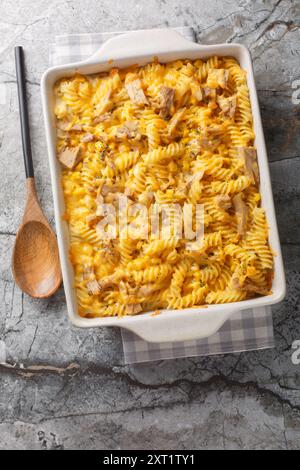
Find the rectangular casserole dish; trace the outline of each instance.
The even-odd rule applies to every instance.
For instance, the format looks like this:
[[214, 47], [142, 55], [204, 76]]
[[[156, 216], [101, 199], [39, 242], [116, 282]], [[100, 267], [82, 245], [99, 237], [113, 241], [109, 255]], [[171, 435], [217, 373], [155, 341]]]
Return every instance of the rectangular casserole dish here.
[[[237, 311], [271, 305], [279, 302], [284, 298], [286, 289], [284, 270], [275, 214], [267, 156], [250, 54], [244, 46], [237, 44], [201, 45], [188, 41], [175, 31], [167, 29], [157, 30], [137, 31], [118, 36], [106, 42], [92, 57], [85, 61], [51, 68], [44, 73], [41, 85], [42, 99], [54, 202], [55, 217], [62, 272], [69, 319], [75, 326], [82, 327], [113, 326], [127, 328], [149, 342], [181, 341], [207, 337], [215, 333], [230, 316]], [[168, 62], [179, 59], [204, 59], [214, 55], [223, 56], [231, 56], [237, 59], [242, 68], [246, 70], [254, 123], [255, 138], [261, 183], [262, 206], [265, 210], [270, 229], [269, 234], [270, 245], [275, 253], [273, 286], [271, 295], [234, 303], [211, 305], [204, 308], [192, 308], [181, 310], [162, 310], [160, 314], [154, 316], [149, 312], [135, 316], [95, 318], [81, 318], [78, 313], [72, 266], [69, 260], [69, 238], [67, 221], [61, 220], [65, 210], [63, 192], [61, 182], [61, 168], [56, 156], [56, 134], [53, 86], [58, 79], [72, 76], [77, 73], [90, 74], [107, 71], [112, 67], [124, 68], [134, 64], [144, 65], [157, 57], [160, 62]]]

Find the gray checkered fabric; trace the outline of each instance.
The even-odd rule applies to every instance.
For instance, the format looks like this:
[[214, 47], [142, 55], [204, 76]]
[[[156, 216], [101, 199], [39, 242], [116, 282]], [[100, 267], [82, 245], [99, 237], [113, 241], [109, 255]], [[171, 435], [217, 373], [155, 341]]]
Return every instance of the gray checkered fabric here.
[[143, 340], [133, 333], [127, 330], [122, 330], [122, 335], [125, 363], [129, 364], [143, 362], [183, 357], [204, 356], [271, 348], [274, 347], [273, 325], [271, 307], [250, 309], [235, 313], [232, 318], [225, 323], [217, 333], [207, 338], [181, 342], [149, 343]]
[[[129, 364], [183, 357], [204, 356], [270, 348], [274, 347], [274, 337], [271, 307], [250, 309], [235, 313], [222, 327], [218, 332], [208, 338], [182, 342], [149, 343], [127, 330], [122, 329], [122, 337], [125, 363]], [[106, 33], [82, 34], [57, 36], [54, 43], [50, 45], [50, 65], [59, 65], [84, 60], [96, 52], [105, 41], [124, 32], [110, 32]], [[194, 29], [187, 27], [173, 28], [189, 40], [195, 40]]]
[[[56, 36], [55, 43], [50, 44], [50, 65], [60, 65], [84, 60], [88, 58], [98, 50], [104, 42], [118, 35], [125, 33], [129, 31], [120, 31], [118, 32], [92, 33], [90, 34], [77, 34]], [[187, 27], [178, 27], [173, 29], [183, 35], [186, 39], [194, 41], [195, 40], [195, 36], [193, 28]]]

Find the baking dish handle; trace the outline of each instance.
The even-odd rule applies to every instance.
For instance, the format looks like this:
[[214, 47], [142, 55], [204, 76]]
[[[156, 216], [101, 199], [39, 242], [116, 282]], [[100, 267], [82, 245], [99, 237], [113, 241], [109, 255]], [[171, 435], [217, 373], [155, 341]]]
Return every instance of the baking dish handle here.
[[[196, 309], [192, 309], [186, 318], [184, 311], [173, 311], [172, 319], [169, 318], [170, 311], [166, 311], [160, 314], [151, 314], [146, 318], [135, 317], [130, 319], [124, 327], [128, 329], [148, 342], [162, 343], [165, 342], [178, 342], [206, 338], [216, 333], [229, 318], [235, 313], [242, 309], [231, 306], [217, 305], [209, 308]], [[177, 316], [173, 317], [174, 313]]]
[[201, 46], [193, 42], [186, 39], [180, 34], [174, 30], [165, 28], [166, 29], [157, 29], [134, 31], [127, 33], [121, 34], [110, 39], [103, 44], [101, 48], [84, 62], [86, 64], [94, 63], [98, 60], [112, 62], [117, 59], [127, 56], [129, 53], [131, 58], [150, 55], [155, 51], [155, 56], [159, 56], [161, 52], [183, 51], [187, 50], [190, 51], [193, 49], [197, 50], [201, 49]]

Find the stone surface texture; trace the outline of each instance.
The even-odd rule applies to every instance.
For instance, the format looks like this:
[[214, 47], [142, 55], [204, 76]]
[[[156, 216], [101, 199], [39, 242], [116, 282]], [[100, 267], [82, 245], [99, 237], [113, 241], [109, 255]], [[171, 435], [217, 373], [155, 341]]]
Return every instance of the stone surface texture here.
[[[292, 363], [293, 342], [300, 339], [300, 272], [299, 180], [300, 168], [300, 106], [292, 100], [293, 82], [300, 79], [300, 0], [227, 0], [221, 1], [191, 0], [2, 0], [0, 6], [0, 172], [1, 176], [0, 197], [0, 290], [0, 449], [300, 449], [300, 366]], [[268, 150], [279, 227], [287, 275], [288, 291], [286, 299], [273, 309], [276, 340], [276, 348], [272, 350], [203, 358], [182, 359], [132, 366], [124, 366], [120, 331], [111, 329], [79, 330], [71, 327], [67, 320], [64, 293], [62, 289], [52, 299], [34, 301], [22, 293], [13, 281], [10, 269], [11, 250], [24, 205], [25, 192], [13, 52], [14, 45], [21, 44], [26, 48], [33, 153], [38, 191], [43, 208], [53, 225], [53, 207], [40, 98], [40, 77], [48, 65], [48, 45], [57, 34], [108, 31], [184, 25], [193, 25], [200, 43], [239, 42], [249, 47], [254, 61], [255, 74]]]

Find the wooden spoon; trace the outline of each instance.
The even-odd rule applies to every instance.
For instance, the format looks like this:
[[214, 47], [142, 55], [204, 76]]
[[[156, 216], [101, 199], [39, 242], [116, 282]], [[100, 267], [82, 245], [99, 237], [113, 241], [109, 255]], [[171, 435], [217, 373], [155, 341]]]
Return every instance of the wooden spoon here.
[[19, 46], [15, 48], [16, 73], [17, 77], [20, 117], [22, 137], [22, 143], [27, 183], [27, 199], [23, 219], [16, 236], [12, 260], [12, 269], [15, 281], [22, 290], [33, 298], [43, 298], [48, 297], [54, 294], [60, 286], [62, 279], [56, 237], [41, 209], [36, 193], [30, 139], [29, 122], [26, 92], [24, 57], [23, 47]]

